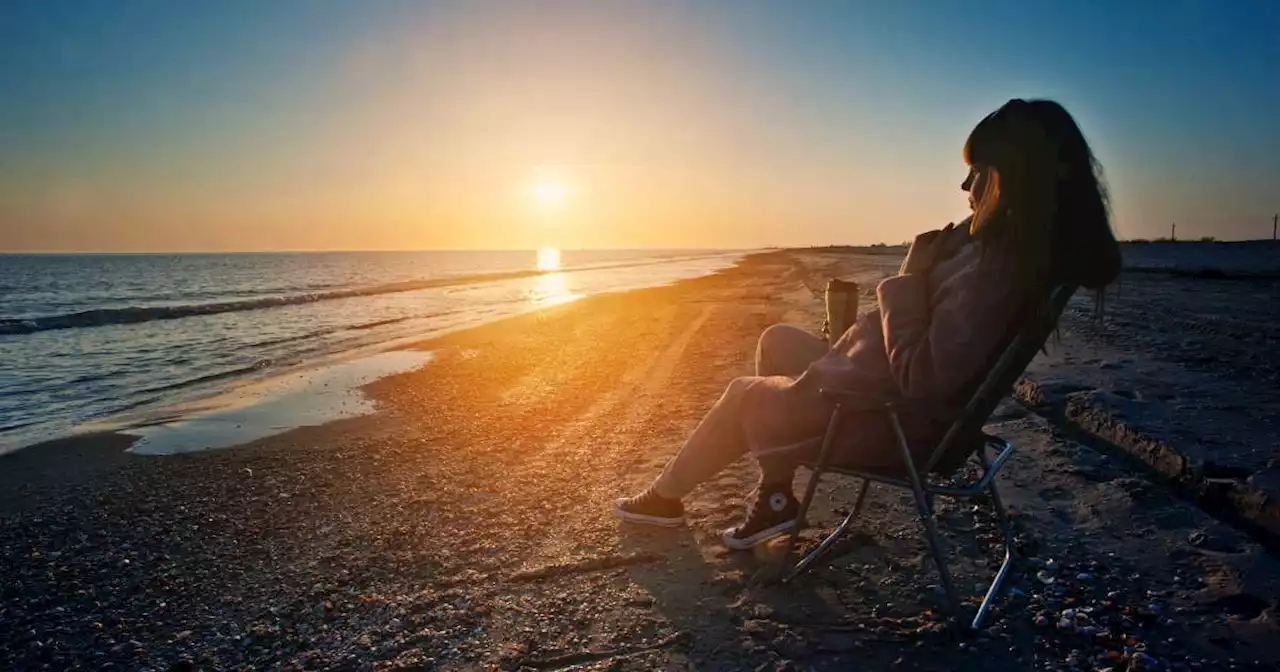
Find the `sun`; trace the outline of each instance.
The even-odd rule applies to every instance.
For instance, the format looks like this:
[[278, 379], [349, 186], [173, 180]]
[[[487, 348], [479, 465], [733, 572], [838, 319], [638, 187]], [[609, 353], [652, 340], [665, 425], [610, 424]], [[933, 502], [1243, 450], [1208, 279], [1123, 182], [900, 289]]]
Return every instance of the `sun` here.
[[561, 269], [561, 254], [559, 249], [552, 247], [545, 247], [537, 250], [537, 270], [542, 271], [555, 271]]
[[548, 206], [557, 204], [564, 200], [568, 192], [567, 187], [562, 183], [550, 181], [545, 181], [534, 186], [533, 192], [538, 201]]

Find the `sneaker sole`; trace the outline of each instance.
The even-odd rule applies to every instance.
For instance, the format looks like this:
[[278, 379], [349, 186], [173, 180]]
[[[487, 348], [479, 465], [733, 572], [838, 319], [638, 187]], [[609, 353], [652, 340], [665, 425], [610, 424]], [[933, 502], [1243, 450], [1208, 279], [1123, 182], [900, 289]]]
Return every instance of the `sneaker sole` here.
[[793, 519], [758, 532], [750, 537], [742, 538], [732, 536], [733, 529], [726, 531], [722, 536], [723, 543], [732, 550], [749, 550], [761, 543], [776, 538], [793, 529], [797, 522]]
[[678, 527], [684, 525], [685, 519], [683, 516], [675, 518], [660, 517], [634, 513], [626, 510], [621, 507], [621, 502], [626, 500], [618, 500], [614, 502], [613, 509], [616, 516], [623, 520], [641, 524], [663, 527]]

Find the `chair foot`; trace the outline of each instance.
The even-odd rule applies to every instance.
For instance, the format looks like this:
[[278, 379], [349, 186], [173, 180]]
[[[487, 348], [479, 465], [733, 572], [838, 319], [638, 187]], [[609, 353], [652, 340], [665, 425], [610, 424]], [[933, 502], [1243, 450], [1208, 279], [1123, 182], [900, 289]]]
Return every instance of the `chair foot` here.
[[[991, 503], [1004, 534], [1005, 555], [1002, 564], [976, 612], [970, 628], [976, 631], [980, 629], [1006, 578], [1013, 565], [1017, 552], [1015, 546], [1012, 524], [1004, 507], [996, 486], [994, 479], [989, 486], [988, 491]], [[987, 464], [984, 456], [983, 463]]]
[[973, 632], [980, 630], [992, 606], [1013, 563], [1013, 555], [1010, 549], [1006, 549], [1005, 558], [995, 578], [989, 587], [982, 602], [976, 611], [975, 615], [969, 627]]
[[[870, 484], [869, 480], [863, 480], [856, 502], [852, 510], [835, 530], [828, 535], [818, 546], [807, 554], [781, 578], [783, 583], [788, 583], [811, 567], [816, 561], [826, 554], [835, 543], [844, 535], [861, 513]], [[798, 529], [789, 539], [788, 543], [793, 544], [795, 538], [798, 534]], [[789, 544], [787, 551], [789, 556], [791, 548]]]

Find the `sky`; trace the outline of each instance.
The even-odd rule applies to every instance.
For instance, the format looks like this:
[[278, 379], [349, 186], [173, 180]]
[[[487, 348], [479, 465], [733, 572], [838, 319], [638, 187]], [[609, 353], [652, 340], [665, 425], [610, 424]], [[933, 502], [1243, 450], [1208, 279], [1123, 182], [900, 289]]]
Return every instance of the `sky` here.
[[1269, 0], [1126, 2], [992, 2], [937, 0], [889, 2], [788, 2], [639, 0], [410, 2], [299, 0], [194, 2], [143, 0], [3, 0], [0, 10], [0, 251], [221, 251], [370, 249], [733, 248], [898, 242], [966, 216], [961, 146], [976, 121], [1012, 97], [1056, 99], [1075, 115], [1107, 173], [1116, 231], [1123, 238], [1162, 237], [1176, 221], [1179, 237], [1269, 238], [1273, 213], [1280, 209], [1280, 4]]

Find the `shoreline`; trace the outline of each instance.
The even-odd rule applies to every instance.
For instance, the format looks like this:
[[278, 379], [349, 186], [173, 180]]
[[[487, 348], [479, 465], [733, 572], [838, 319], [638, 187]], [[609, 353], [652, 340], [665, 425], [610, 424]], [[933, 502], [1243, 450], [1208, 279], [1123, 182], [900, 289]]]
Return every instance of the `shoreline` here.
[[[388, 353], [415, 348], [418, 344], [454, 333], [474, 329], [592, 296], [633, 291], [650, 287], [628, 285], [589, 294], [576, 294], [545, 302], [532, 301], [521, 310], [485, 319], [465, 320], [463, 324], [430, 329], [425, 333], [402, 336], [323, 355], [318, 358], [257, 375], [250, 375], [230, 380], [223, 386], [180, 393], [177, 401], [118, 412], [67, 428], [60, 434], [28, 444], [9, 447], [0, 452], [0, 457], [22, 451], [39, 450], [42, 446], [108, 435], [155, 435], [154, 426], [198, 422], [202, 417], [249, 407], [255, 397], [268, 404], [275, 402], [271, 396], [262, 394], [262, 389], [283, 386], [286, 380], [301, 378], [299, 386], [308, 387], [307, 378], [328, 376], [331, 369], [351, 366], [361, 370], [360, 360], [375, 360]], [[684, 255], [637, 262], [604, 263], [553, 271], [526, 271], [434, 279], [419, 284], [431, 288], [500, 280], [553, 276], [578, 272], [623, 269], [734, 256], [728, 269], [757, 252], [736, 251], [694, 255]], [[304, 421], [292, 421], [287, 410], [275, 418], [260, 418], [253, 421], [257, 425], [298, 427], [316, 425], [319, 418], [312, 408], [299, 413]], [[207, 449], [219, 449], [240, 445], [281, 431], [259, 433], [245, 432], [246, 440], [231, 442], [225, 438], [217, 438]], [[359, 404], [360, 391], [370, 380], [348, 386], [355, 397], [338, 406]], [[182, 453], [200, 449], [187, 445], [191, 439], [177, 438]], [[325, 422], [346, 417], [342, 411], [334, 410]], [[287, 406], [307, 408], [309, 404], [303, 399]], [[231, 412], [227, 421], [234, 427], [239, 423]], [[356, 370], [349, 377], [366, 377]], [[414, 287], [397, 291], [413, 291], [422, 287]], [[701, 276], [674, 280], [680, 282]], [[368, 367], [380, 368], [375, 362]], [[379, 375], [392, 375], [390, 370]]]
[[[1128, 664], [1138, 650], [1168, 669], [1266, 669], [1280, 658], [1274, 595], [1280, 594], [1280, 563], [1248, 539], [1106, 454], [1064, 437], [1044, 418], [1010, 403], [994, 415], [990, 428], [1018, 448], [1001, 477], [1002, 494], [1014, 509], [1021, 559], [984, 635], [959, 646], [941, 627], [931, 568], [908, 502], [880, 490], [869, 499], [860, 534], [812, 576], [782, 588], [751, 580], [776, 547], [741, 555], [722, 548], [718, 531], [738, 520], [757, 473], [748, 460], [738, 462], [687, 498], [687, 527], [656, 531], [619, 524], [608, 511], [612, 498], [642, 488], [660, 469], [730, 379], [749, 372], [755, 340], [764, 327], [783, 321], [818, 331], [823, 305], [810, 289], [827, 276], [852, 274], [865, 289], [898, 266], [894, 257], [794, 250], [755, 255], [719, 273], [660, 287], [594, 296], [409, 345], [436, 353], [432, 365], [365, 385], [379, 413], [294, 430], [237, 447], [160, 458], [131, 455], [94, 473], [0, 502], [0, 573], [9, 579], [0, 597], [12, 633], [0, 642], [0, 667], [228, 668], [237, 667], [436, 669], [595, 666], [617, 669], [726, 668], [1021, 670], [1030, 666], [1085, 669]], [[963, 590], [989, 577], [995, 521], [964, 506], [942, 505], [938, 514]], [[834, 525], [857, 495], [855, 483], [825, 479], [812, 519], [818, 528]], [[802, 547], [817, 543], [817, 529], [804, 534]]]
[[[152, 409], [136, 417], [127, 412], [82, 425], [81, 431], [0, 453], [0, 466], [18, 478], [0, 480], [0, 492], [12, 491], [14, 481], [51, 482], [59, 477], [51, 468], [67, 464], [66, 455], [75, 455], [76, 470], [97, 473], [95, 462], [114, 466], [132, 457], [170, 457], [177, 454], [232, 449], [305, 428], [320, 428], [343, 419], [381, 414], [386, 400], [368, 392], [383, 378], [416, 372], [432, 365], [432, 353], [452, 336], [465, 340], [486, 328], [502, 329], [506, 323], [586, 299], [655, 289], [703, 279], [737, 268], [754, 257], [790, 253], [840, 256], [849, 254], [892, 255], [893, 250], [858, 246], [747, 252], [726, 269], [664, 285], [607, 291], [551, 306], [533, 306], [527, 311], [425, 337], [411, 336], [334, 355], [262, 378], [251, 380], [210, 395]], [[1068, 389], [1060, 394], [1061, 362], [1040, 360], [1020, 381], [1013, 398], [1030, 408], [1047, 414], [1065, 429], [1128, 454], [1216, 515], [1225, 516], [1233, 525], [1244, 526], [1275, 553], [1280, 547], [1280, 474], [1255, 475], [1252, 469], [1235, 470], [1193, 454], [1153, 432], [1154, 426], [1129, 419], [1105, 399]], [[423, 351], [425, 356], [416, 364], [348, 373], [348, 381], [335, 387], [346, 398], [317, 412], [315, 398], [296, 398], [286, 379], [302, 379], [301, 387], [316, 387], [315, 378], [350, 364], [360, 370], [370, 360], [403, 351]], [[240, 430], [242, 424], [252, 425], [242, 433], [227, 427], [198, 428], [188, 433], [216, 437], [208, 447], [191, 447], [189, 438], [176, 438], [180, 448], [138, 452], [134, 449], [165, 427], [199, 424], [206, 420]], [[1270, 280], [1270, 275], [1254, 274], [1209, 275], [1185, 270], [1138, 266], [1125, 268], [1125, 273], [1146, 275], [1154, 273], [1195, 280]], [[282, 412], [245, 423], [242, 412], [284, 401]], [[28, 454], [37, 451], [49, 451], [46, 458]], [[22, 460], [5, 458], [22, 453]], [[285, 392], [262, 391], [284, 387]], [[315, 389], [301, 395], [315, 397]]]
[[[0, 335], [0, 352], [12, 360], [15, 376], [5, 381], [0, 413], [0, 453], [79, 432], [85, 424], [120, 415], [135, 417], [165, 406], [188, 403], [269, 377], [285, 375], [367, 349], [375, 351], [584, 295], [671, 281], [706, 273], [733, 263], [742, 252], [617, 260], [626, 254], [585, 256], [569, 269], [553, 272], [523, 272], [498, 280], [474, 281], [492, 276], [474, 274], [486, 266], [458, 267], [469, 260], [444, 256], [437, 271], [453, 268], [468, 276], [428, 280], [422, 289], [310, 302], [317, 294], [305, 294], [300, 304], [286, 287], [321, 287], [305, 272], [292, 284], [277, 278], [280, 295], [264, 303], [243, 291], [251, 281], [230, 279], [224, 295], [238, 298], [233, 306], [276, 306], [270, 309], [193, 315], [180, 319], [46, 331], [23, 335]], [[308, 272], [316, 276], [335, 271], [331, 264], [363, 264], [347, 284], [366, 285], [372, 277], [389, 281], [435, 271], [412, 266], [435, 261], [400, 256], [381, 275], [363, 258], [338, 257]], [[38, 303], [18, 295], [14, 311], [35, 310]], [[123, 308], [128, 315], [148, 314], [150, 303], [140, 298], [136, 308]], [[159, 309], [164, 317], [183, 316], [181, 306]], [[88, 322], [112, 321], [98, 311], [88, 311]], [[68, 312], [95, 305], [87, 301], [67, 305]], [[378, 288], [363, 287], [352, 291], [363, 295]], [[378, 286], [405, 289], [404, 282]], [[185, 296], [189, 287], [174, 294]]]

